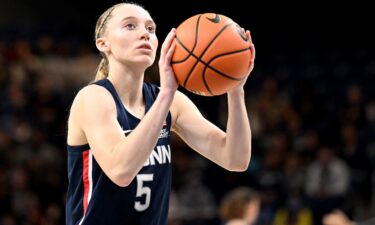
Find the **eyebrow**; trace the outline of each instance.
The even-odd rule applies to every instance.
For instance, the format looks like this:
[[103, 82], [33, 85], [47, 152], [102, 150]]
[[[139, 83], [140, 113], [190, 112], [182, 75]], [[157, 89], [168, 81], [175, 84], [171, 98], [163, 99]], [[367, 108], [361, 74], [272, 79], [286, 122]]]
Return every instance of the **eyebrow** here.
[[[138, 20], [139, 18], [133, 16], [129, 16], [124, 18], [119, 22], [121, 23], [128, 20], [132, 20], [133, 19]], [[146, 19], [146, 23], [151, 23], [155, 26], [156, 26], [155, 22], [152, 20], [148, 19], [147, 21]]]

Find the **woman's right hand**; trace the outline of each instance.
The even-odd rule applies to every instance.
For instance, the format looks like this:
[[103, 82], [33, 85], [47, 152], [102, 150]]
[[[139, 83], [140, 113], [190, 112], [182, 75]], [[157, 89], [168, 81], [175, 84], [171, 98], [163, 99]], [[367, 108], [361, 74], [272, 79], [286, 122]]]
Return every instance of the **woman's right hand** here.
[[175, 77], [175, 75], [173, 69], [171, 65], [171, 61], [175, 48], [175, 43], [173, 42], [175, 35], [175, 28], [173, 28], [169, 33], [163, 43], [161, 48], [161, 52], [159, 62], [160, 82], [160, 86], [161, 92], [166, 91], [166, 92], [170, 92], [170, 94], [174, 94], [176, 91], [178, 87], [178, 83]]

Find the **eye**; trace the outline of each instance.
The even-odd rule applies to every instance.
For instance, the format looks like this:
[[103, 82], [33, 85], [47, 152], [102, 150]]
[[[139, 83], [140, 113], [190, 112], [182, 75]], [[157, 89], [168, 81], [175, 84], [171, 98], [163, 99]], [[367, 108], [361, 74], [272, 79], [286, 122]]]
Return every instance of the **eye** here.
[[136, 25], [132, 23], [129, 23], [124, 26], [129, 30], [134, 30], [136, 27]]
[[147, 30], [151, 33], [155, 33], [156, 31], [156, 27], [152, 25], [148, 26], [147, 25]]

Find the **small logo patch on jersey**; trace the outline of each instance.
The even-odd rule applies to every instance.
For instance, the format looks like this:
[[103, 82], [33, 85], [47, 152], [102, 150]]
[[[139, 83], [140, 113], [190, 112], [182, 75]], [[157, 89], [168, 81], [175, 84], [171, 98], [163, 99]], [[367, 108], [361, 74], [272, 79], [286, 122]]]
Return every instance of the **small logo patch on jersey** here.
[[168, 132], [167, 128], [163, 128], [160, 132], [159, 139], [168, 137], [169, 135], [169, 130]]

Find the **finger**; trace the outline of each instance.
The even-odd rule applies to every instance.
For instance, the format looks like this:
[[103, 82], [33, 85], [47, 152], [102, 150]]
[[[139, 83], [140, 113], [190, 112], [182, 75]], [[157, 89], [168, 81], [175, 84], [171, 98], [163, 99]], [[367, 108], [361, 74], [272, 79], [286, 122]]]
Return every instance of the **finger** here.
[[252, 54], [251, 61], [255, 61], [256, 52], [254, 44], [251, 43], [250, 46], [250, 50]]
[[172, 27], [171, 31], [170, 31], [165, 39], [161, 49], [161, 55], [164, 56], [166, 55], [169, 48], [174, 39], [175, 35], [175, 30], [177, 29], [173, 28]]
[[255, 48], [255, 47], [252, 41], [252, 37], [251, 37], [249, 29], [248, 31], [247, 29], [246, 33], [245, 33], [250, 43], [250, 45], [251, 57], [250, 63], [254, 63], [255, 59], [255, 53], [256, 55]]
[[247, 38], [249, 39], [250, 43], [254, 43], [252, 42], [252, 38], [249, 30], [248, 29], [245, 33]]
[[176, 47], [176, 43], [173, 42], [169, 49], [168, 49], [167, 53], [165, 57], [166, 61], [167, 62], [169, 63], [170, 62]]

